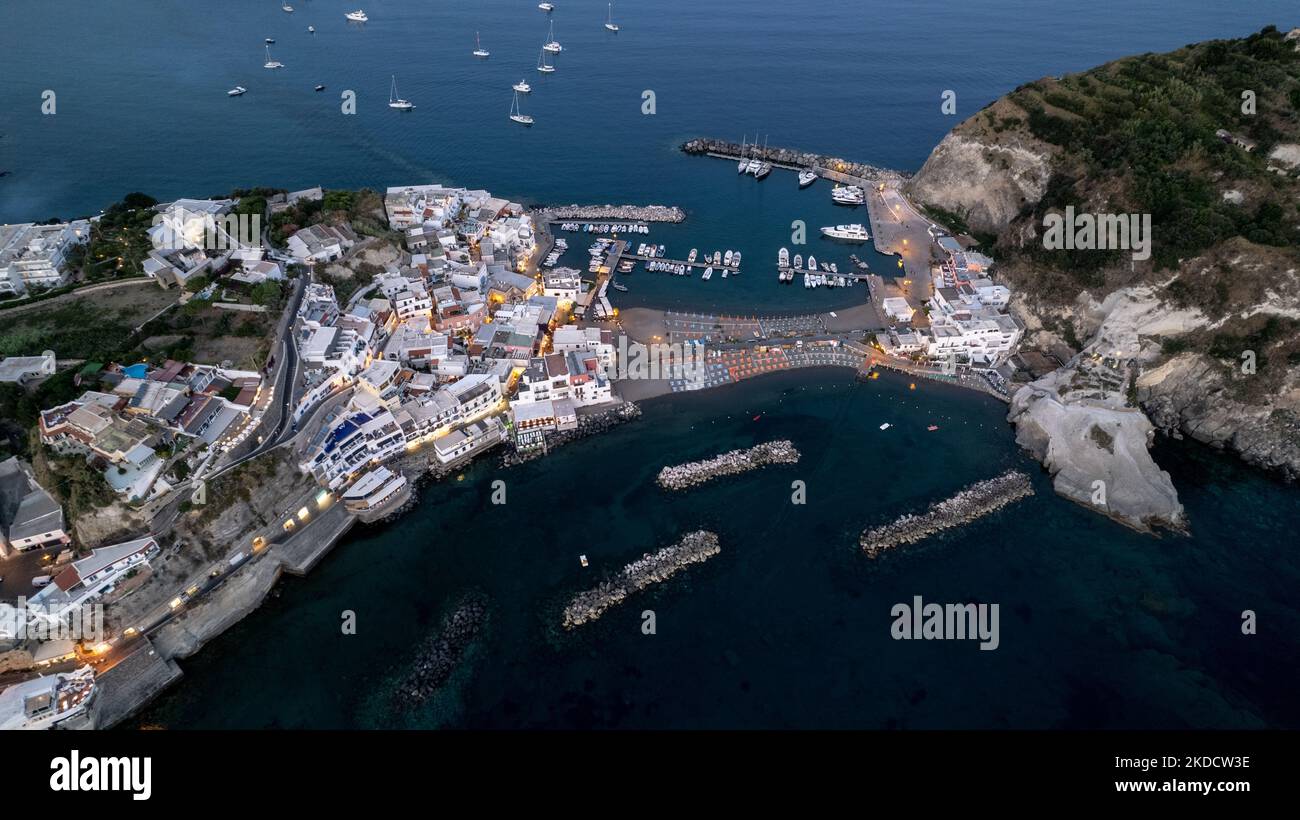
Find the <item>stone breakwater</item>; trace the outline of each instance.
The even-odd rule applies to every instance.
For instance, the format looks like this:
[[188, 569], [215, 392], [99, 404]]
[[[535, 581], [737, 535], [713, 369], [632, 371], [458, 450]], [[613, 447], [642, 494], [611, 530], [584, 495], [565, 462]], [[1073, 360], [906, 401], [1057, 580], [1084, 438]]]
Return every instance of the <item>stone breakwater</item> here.
[[688, 141], [680, 147], [683, 152], [692, 155], [704, 155], [713, 154], [731, 158], [752, 157], [777, 164], [804, 169], [820, 168], [862, 178], [903, 180], [909, 177], [906, 173], [846, 160], [842, 158], [785, 148], [742, 145], [727, 141], [700, 138]]
[[569, 629], [597, 619], [608, 609], [624, 601], [628, 596], [653, 584], [665, 581], [680, 570], [692, 564], [702, 563], [720, 552], [718, 536], [712, 532], [702, 530], [688, 533], [677, 543], [653, 553], [649, 553], [624, 567], [616, 577], [592, 589], [577, 594], [565, 609], [563, 615], [563, 626]]
[[714, 478], [746, 472], [775, 464], [797, 463], [801, 455], [790, 440], [779, 440], [757, 445], [748, 449], [738, 449], [724, 453], [709, 459], [663, 468], [658, 475], [656, 480], [660, 487], [670, 490], [681, 490], [704, 483]]
[[461, 600], [452, 612], [445, 617], [438, 632], [427, 639], [420, 648], [413, 664], [396, 688], [395, 697], [399, 705], [409, 708], [418, 705], [436, 692], [448, 679], [460, 663], [469, 644], [480, 634], [487, 621], [487, 599], [479, 595], [470, 595]]
[[864, 532], [860, 539], [860, 544], [869, 557], [875, 558], [884, 551], [900, 545], [915, 543], [943, 530], [964, 525], [1034, 493], [1029, 477], [1019, 471], [1008, 471], [998, 476], [970, 485], [949, 498], [932, 504], [924, 513], [904, 515], [890, 523]]
[[570, 220], [591, 221], [624, 221], [681, 223], [687, 216], [681, 208], [674, 206], [652, 205], [645, 206], [623, 205], [585, 205], [571, 204], [559, 206], [548, 206], [534, 209], [533, 214], [539, 219], [549, 221], [566, 221]]
[[625, 402], [615, 407], [601, 412], [579, 416], [576, 429], [555, 432], [545, 434], [545, 447], [534, 447], [522, 450], [511, 443], [501, 459], [501, 467], [514, 466], [541, 457], [554, 448], [605, 432], [617, 426], [640, 418], [641, 410], [635, 403]]

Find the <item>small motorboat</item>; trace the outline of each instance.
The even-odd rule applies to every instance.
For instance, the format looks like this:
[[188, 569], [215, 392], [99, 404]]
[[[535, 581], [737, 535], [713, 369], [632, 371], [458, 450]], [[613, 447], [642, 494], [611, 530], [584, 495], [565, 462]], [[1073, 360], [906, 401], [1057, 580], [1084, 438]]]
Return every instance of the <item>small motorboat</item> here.
[[317, 84], [314, 88], [315, 91], [320, 92], [325, 90], [326, 86], [322, 84]]
[[269, 44], [273, 44], [277, 41], [273, 38], [265, 38], [265, 43]]
[[228, 91], [227, 94], [232, 97], [242, 95], [246, 92], [246, 88], [240, 86], [236, 86]]

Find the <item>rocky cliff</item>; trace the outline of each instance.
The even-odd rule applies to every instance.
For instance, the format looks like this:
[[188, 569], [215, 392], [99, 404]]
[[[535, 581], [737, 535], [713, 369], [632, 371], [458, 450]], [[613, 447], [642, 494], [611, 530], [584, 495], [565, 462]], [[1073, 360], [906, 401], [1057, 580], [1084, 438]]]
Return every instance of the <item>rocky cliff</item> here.
[[[1080, 74], [1028, 83], [959, 125], [937, 146], [906, 192], [960, 230], [989, 235], [998, 276], [1016, 291], [1012, 309], [1027, 323], [1026, 346], [1074, 352], [1064, 367], [1018, 390], [1010, 411], [1019, 442], [1044, 462], [1061, 494], [1139, 529], [1185, 524], [1174, 486], [1147, 452], [1155, 431], [1193, 438], [1293, 479], [1300, 475], [1300, 152], [1300, 42], [1270, 27], [1247, 38], [1195, 44], [1171, 53], [1128, 58]], [[1151, 255], [1144, 260], [1134, 244], [1064, 250], [1044, 242], [1046, 219], [1064, 214], [1067, 206], [1078, 213], [1150, 216]]]

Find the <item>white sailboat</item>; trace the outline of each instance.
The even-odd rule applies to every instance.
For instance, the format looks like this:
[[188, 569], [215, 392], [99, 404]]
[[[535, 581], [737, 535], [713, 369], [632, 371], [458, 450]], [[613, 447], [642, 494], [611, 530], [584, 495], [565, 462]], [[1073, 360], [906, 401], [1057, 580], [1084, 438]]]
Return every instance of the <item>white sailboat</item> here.
[[554, 53], [558, 53], [562, 51], [562, 47], [554, 37], [554, 25], [553, 20], [551, 20], [549, 33], [548, 34], [548, 39], [543, 48], [547, 51]]
[[533, 124], [533, 119], [531, 116], [522, 114], [519, 107], [519, 92], [515, 90], [510, 116], [511, 120], [526, 126]]
[[612, 2], [608, 4], [607, 13], [607, 21], [605, 24], [605, 28], [610, 31], [615, 32], [619, 32], [619, 25], [612, 23]]
[[546, 52], [544, 48], [540, 53], [539, 62], [537, 69], [539, 72], [546, 73], [551, 73], [555, 71], [555, 67], [546, 63]]
[[526, 81], [526, 79], [521, 79], [520, 81], [512, 86], [515, 91], [521, 93], [530, 93], [531, 87]]
[[294, 9], [291, 5], [287, 3], [283, 3], [281, 7], [284, 12], [289, 13], [293, 13]]
[[479, 37], [479, 33], [476, 31], [476, 49], [472, 52], [474, 56], [481, 58], [486, 58], [490, 56], [490, 52], [482, 47]]
[[269, 44], [266, 47], [266, 61], [264, 64], [264, 69], [279, 69], [284, 67], [282, 63], [274, 60], [271, 56], [269, 49]]
[[390, 100], [388, 104], [390, 108], [405, 111], [412, 110], [415, 106], [410, 102], [398, 96], [395, 75], [393, 75], [390, 91]]

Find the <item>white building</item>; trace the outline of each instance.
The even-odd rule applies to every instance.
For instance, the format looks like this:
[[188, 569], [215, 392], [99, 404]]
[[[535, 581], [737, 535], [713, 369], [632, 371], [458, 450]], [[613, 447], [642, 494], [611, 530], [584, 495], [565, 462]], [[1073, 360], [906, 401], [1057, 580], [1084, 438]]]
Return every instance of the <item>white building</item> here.
[[73, 246], [88, 241], [90, 233], [90, 223], [83, 221], [50, 225], [38, 225], [31, 223], [0, 226], [0, 293], [23, 294], [31, 290], [59, 287], [67, 282], [66, 255]]
[[0, 361], [0, 383], [12, 383], [23, 385], [33, 380], [50, 376], [56, 372], [56, 357], [54, 351], [46, 350], [40, 356], [20, 357], [11, 356]]

